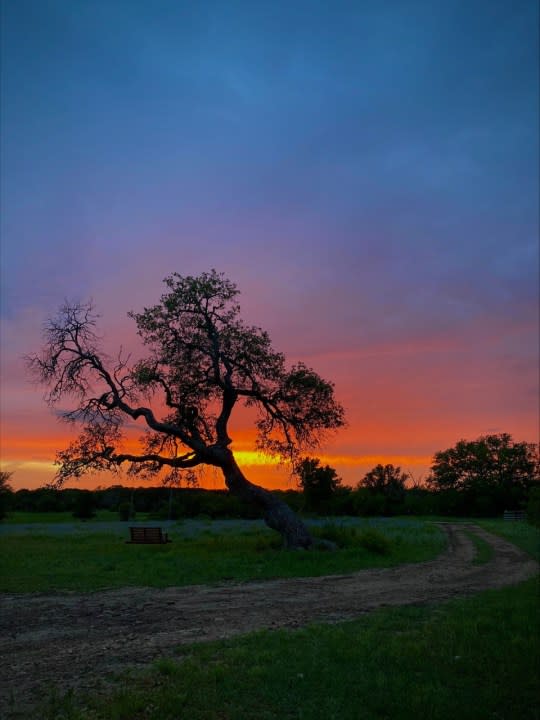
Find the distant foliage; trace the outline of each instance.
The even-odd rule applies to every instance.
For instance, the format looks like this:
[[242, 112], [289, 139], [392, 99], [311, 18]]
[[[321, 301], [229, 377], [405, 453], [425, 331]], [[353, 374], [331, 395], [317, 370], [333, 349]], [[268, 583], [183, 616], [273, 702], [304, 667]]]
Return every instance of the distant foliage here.
[[531, 489], [540, 483], [538, 447], [532, 443], [522, 442], [515, 442], [508, 433], [482, 436], [473, 441], [461, 440], [453, 447], [435, 454], [428, 486], [439, 493], [446, 501], [446, 506], [453, 506], [455, 511], [460, 514], [464, 512], [487, 516], [501, 513], [506, 509], [517, 509], [525, 506]]
[[73, 512], [73, 516], [79, 519], [90, 519], [96, 515], [94, 498], [91, 491], [80, 491], [80, 492], [77, 498], [75, 508]]
[[[540, 482], [538, 470], [538, 448], [531, 444], [513, 441], [509, 435], [482, 437], [475, 441], [460, 441], [452, 448], [435, 454], [431, 474], [426, 485], [414, 484], [411, 488], [406, 485], [407, 475], [392, 465], [378, 465], [368, 472], [354, 489], [343, 484], [334, 469], [314, 458], [304, 458], [299, 465], [301, 490], [275, 491], [275, 495], [287, 503], [294, 511], [315, 513], [326, 516], [357, 516], [424, 515], [501, 517], [505, 509], [526, 509], [529, 521], [540, 525]], [[118, 513], [122, 506], [124, 514], [131, 506], [136, 513], [145, 513], [152, 519], [177, 519], [198, 517], [255, 519], [258, 515], [256, 508], [224, 490], [210, 490], [194, 487], [165, 487], [161, 486], [132, 488], [119, 485], [98, 489], [91, 492], [73, 488], [60, 490], [50, 487], [12, 492], [9, 486], [9, 473], [3, 473], [0, 494], [0, 502], [8, 503], [12, 511], [62, 511], [75, 512], [85, 505]], [[352, 537], [334, 537], [330, 535], [326, 538], [337, 543], [352, 542]]]
[[13, 490], [9, 481], [13, 474], [12, 472], [0, 471], [0, 520], [4, 519], [11, 504]]
[[364, 476], [358, 485], [358, 508], [362, 507], [367, 514], [378, 514], [391, 515], [401, 511], [405, 498], [408, 475], [401, 471], [401, 467], [396, 467], [391, 464], [384, 465], [378, 464]]
[[336, 471], [328, 465], [322, 467], [319, 459], [306, 457], [301, 460], [298, 465], [296, 471], [299, 478], [299, 483], [304, 495], [305, 501], [306, 509], [311, 511], [320, 512], [326, 509], [327, 513], [332, 498], [341, 484], [341, 480], [338, 476]]
[[400, 467], [395, 467], [391, 464], [384, 465], [378, 464], [370, 471], [365, 475], [360, 485], [369, 489], [375, 492], [379, 492], [387, 497], [399, 500], [403, 498], [408, 475], [402, 472]]

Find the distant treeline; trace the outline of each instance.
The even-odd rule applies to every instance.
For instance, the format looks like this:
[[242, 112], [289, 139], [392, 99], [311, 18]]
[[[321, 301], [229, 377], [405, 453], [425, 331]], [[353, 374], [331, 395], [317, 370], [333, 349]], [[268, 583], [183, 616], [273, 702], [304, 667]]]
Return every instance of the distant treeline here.
[[[303, 458], [296, 469], [299, 480], [299, 490], [275, 491], [294, 511], [306, 514], [367, 516], [394, 515], [429, 515], [483, 517], [501, 516], [505, 510], [526, 510], [531, 522], [540, 523], [540, 460], [537, 445], [525, 442], [515, 442], [508, 433], [484, 436], [472, 441], [461, 440], [453, 447], [435, 454], [430, 474], [424, 485], [410, 486], [410, 477], [392, 464], [376, 466], [363, 477], [355, 488], [343, 485], [335, 470], [316, 458]], [[141, 512], [159, 519], [173, 519], [198, 517], [221, 518], [230, 517], [257, 518], [257, 509], [224, 490], [208, 490], [194, 487], [184, 488], [166, 486], [130, 488], [118, 485], [103, 489], [90, 490], [47, 488], [13, 491], [9, 483], [10, 473], [0, 472], [0, 520], [7, 511], [68, 511], [81, 518], [90, 517], [98, 510], [116, 511], [125, 521]]]
[[[41, 488], [33, 490], [21, 489], [10, 494], [7, 510], [33, 512], [72, 512], [76, 517], [91, 518], [98, 509], [115, 512], [122, 519], [136, 518], [137, 514], [148, 514], [154, 519], [209, 518], [258, 518], [257, 509], [223, 490], [209, 490], [198, 488], [139, 487], [132, 488], [118, 485], [94, 490]], [[341, 485], [322, 503], [312, 503], [305, 492], [295, 490], [275, 491], [292, 509], [303, 514], [367, 516], [418, 515], [438, 515], [484, 517], [501, 515], [509, 507], [503, 502], [497, 503], [496, 498], [451, 490], [435, 490], [419, 487], [405, 489], [398, 495], [390, 495], [364, 487], [351, 488]], [[530, 498], [524, 499], [516, 506], [524, 509], [540, 500], [539, 488], [531, 488]]]

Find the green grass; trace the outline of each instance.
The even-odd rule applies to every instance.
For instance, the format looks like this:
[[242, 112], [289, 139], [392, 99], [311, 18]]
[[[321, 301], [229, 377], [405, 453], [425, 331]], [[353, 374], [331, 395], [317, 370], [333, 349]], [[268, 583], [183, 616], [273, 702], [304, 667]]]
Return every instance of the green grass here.
[[0, 544], [0, 590], [14, 592], [65, 590], [89, 591], [104, 588], [131, 586], [167, 587], [194, 584], [345, 573], [364, 568], [388, 566], [431, 559], [443, 550], [445, 541], [442, 532], [435, 525], [413, 521], [388, 520], [377, 529], [375, 522], [367, 522], [361, 532], [351, 534], [350, 546], [334, 551], [288, 552], [281, 550], [279, 536], [267, 530], [213, 534], [210, 524], [205, 533], [192, 537], [183, 537], [179, 528], [171, 533], [174, 542], [166, 545], [129, 545], [116, 535], [102, 533], [49, 535], [4, 535]]
[[[517, 586], [480, 593], [473, 597], [432, 606], [383, 609], [351, 622], [334, 625], [316, 625], [297, 631], [268, 631], [230, 640], [180, 648], [176, 659], [164, 658], [145, 671], [118, 677], [111, 688], [90, 696], [52, 695], [38, 715], [46, 720], [175, 720], [186, 718], [193, 720], [413, 720], [539, 720], [538, 682], [540, 622], [538, 610], [538, 577]], [[538, 557], [539, 532], [530, 526], [481, 523], [526, 549], [531, 547]]]
[[491, 560], [493, 556], [493, 547], [485, 540], [472, 531], [464, 530], [465, 534], [470, 538], [474, 545], [476, 553], [472, 563], [474, 565], [478, 565], [485, 564]]
[[474, 522], [489, 532], [499, 535], [509, 540], [535, 558], [540, 561], [540, 530], [525, 522], [519, 521], [507, 521], [496, 519], [498, 520], [479, 520]]

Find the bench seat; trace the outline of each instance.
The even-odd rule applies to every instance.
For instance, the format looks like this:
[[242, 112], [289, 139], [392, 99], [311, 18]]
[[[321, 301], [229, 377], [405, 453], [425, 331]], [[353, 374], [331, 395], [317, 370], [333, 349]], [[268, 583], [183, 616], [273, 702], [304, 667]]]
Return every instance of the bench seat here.
[[164, 533], [160, 527], [130, 527], [130, 540], [126, 541], [129, 544], [162, 544], [172, 542], [168, 537], [167, 533]]

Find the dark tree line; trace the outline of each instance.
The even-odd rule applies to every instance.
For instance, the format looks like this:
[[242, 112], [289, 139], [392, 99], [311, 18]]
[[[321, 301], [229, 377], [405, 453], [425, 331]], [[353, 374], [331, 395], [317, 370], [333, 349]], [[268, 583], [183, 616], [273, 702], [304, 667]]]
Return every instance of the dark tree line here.
[[[299, 490], [275, 491], [274, 495], [296, 512], [326, 515], [423, 515], [500, 516], [505, 509], [527, 509], [531, 521], [540, 522], [540, 479], [537, 447], [529, 443], [513, 441], [509, 434], [482, 436], [474, 441], [460, 441], [453, 447], [435, 454], [430, 474], [425, 484], [412, 483], [407, 474], [391, 464], [376, 466], [363, 477], [355, 488], [345, 486], [334, 469], [315, 458], [301, 458], [297, 467]], [[4, 472], [0, 496], [4, 509], [32, 511], [68, 511], [84, 518], [86, 512], [101, 509], [117, 512], [126, 519], [137, 513], [149, 513], [157, 518], [228, 517], [257, 518], [258, 514], [256, 506], [224, 491], [215, 491], [198, 488], [145, 487], [131, 488], [119, 485], [93, 491], [49, 488], [12, 492], [9, 486], [9, 474]]]
[[354, 489], [344, 487], [334, 470], [328, 466], [322, 467], [317, 460], [305, 459], [300, 466], [300, 484], [304, 491], [305, 507], [311, 511], [329, 514], [378, 515], [414, 514], [427, 515], [432, 514], [470, 516], [494, 516], [502, 514], [506, 509], [530, 509], [531, 516], [538, 516], [536, 498], [540, 492], [540, 468], [538, 446], [531, 443], [514, 441], [508, 433], [482, 436], [473, 441], [460, 440], [454, 447], [435, 453], [429, 476], [424, 484], [414, 483], [398, 466], [379, 464], [366, 474]]

